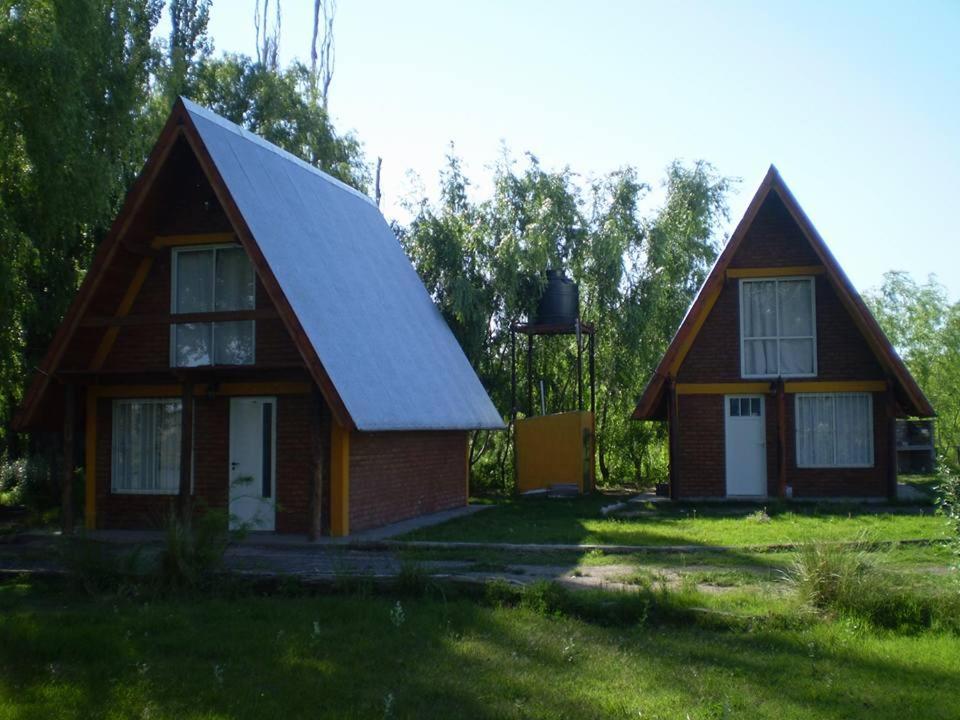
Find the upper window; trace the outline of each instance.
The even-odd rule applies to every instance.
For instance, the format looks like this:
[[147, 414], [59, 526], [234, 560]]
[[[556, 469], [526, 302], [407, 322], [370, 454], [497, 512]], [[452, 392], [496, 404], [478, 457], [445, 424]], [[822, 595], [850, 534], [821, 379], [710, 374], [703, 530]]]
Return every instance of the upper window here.
[[792, 278], [784, 279], [741, 280], [741, 368], [743, 377], [816, 376], [816, 342], [814, 286], [813, 278]]
[[[255, 285], [253, 268], [244, 250], [234, 245], [196, 248], [178, 248], [173, 251], [172, 274], [172, 313], [176, 314], [252, 310], [255, 306]], [[229, 321], [180, 323], [171, 326], [171, 365], [180, 366], [253, 364], [254, 360], [254, 320], [227, 320]]]
[[874, 464], [872, 396], [868, 393], [822, 394], [810, 394], [796, 395], [796, 459], [798, 467], [870, 467]]
[[113, 493], [177, 494], [179, 486], [181, 435], [181, 399], [137, 399], [133, 400], [115, 400], [113, 404], [112, 437], [111, 489]]

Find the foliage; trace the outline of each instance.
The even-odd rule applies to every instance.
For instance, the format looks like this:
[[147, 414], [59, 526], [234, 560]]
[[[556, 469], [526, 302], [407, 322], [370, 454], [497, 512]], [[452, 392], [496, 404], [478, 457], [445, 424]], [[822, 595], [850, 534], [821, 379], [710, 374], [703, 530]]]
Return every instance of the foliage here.
[[941, 481], [937, 489], [937, 499], [938, 511], [947, 522], [950, 542], [957, 562], [955, 569], [960, 570], [960, 473], [949, 468], [946, 463], [941, 462]]
[[[649, 190], [632, 168], [623, 168], [587, 184], [569, 168], [550, 172], [530, 153], [521, 167], [506, 154], [495, 166], [493, 196], [474, 202], [459, 159], [451, 150], [441, 176], [438, 202], [421, 197], [407, 205], [414, 218], [408, 226], [397, 228], [401, 242], [498, 408], [507, 412], [511, 406], [510, 325], [532, 316], [544, 285], [546, 268], [561, 269], [579, 283], [583, 319], [597, 326], [597, 412], [598, 454], [602, 483], [646, 481], [663, 473], [662, 431], [627, 421], [636, 399], [717, 252], [716, 233], [726, 214], [725, 197], [731, 183], [701, 161], [689, 167], [674, 163], [666, 171], [664, 204], [646, 219], [639, 209]], [[575, 363], [576, 345], [572, 337], [537, 338], [535, 378], [544, 381], [548, 412], [576, 407]], [[475, 478], [489, 487], [505, 489], [512, 485], [511, 448], [506, 434], [475, 439], [470, 456]], [[521, 416], [537, 413], [538, 398], [528, 407], [523, 362], [519, 362], [520, 387], [517, 409]]]
[[934, 407], [937, 413], [937, 433], [938, 443], [951, 463], [960, 462], [956, 455], [960, 440], [960, 393], [956, 392], [960, 384], [960, 301], [950, 305], [946, 289], [932, 275], [922, 285], [905, 272], [892, 271], [885, 274], [882, 286], [865, 294], [865, 299], [878, 321]]
[[210, 580], [211, 574], [221, 566], [224, 554], [231, 539], [226, 513], [200, 507], [191, 522], [184, 522], [178, 514], [171, 512], [167, 520], [164, 545], [159, 555], [158, 578], [162, 587], [173, 590], [181, 590], [195, 588]]

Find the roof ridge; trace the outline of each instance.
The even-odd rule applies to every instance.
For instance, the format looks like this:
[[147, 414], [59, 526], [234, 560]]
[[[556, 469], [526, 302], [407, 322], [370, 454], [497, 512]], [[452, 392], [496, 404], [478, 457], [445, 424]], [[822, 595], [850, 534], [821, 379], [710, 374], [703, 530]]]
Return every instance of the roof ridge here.
[[200, 117], [216, 124], [223, 128], [236, 134], [248, 141], [278, 155], [323, 179], [339, 189], [346, 191], [364, 200], [374, 206], [374, 200], [364, 193], [323, 171], [299, 157], [268, 141], [262, 137], [242, 127], [213, 111], [199, 104], [184, 96], [178, 96], [187, 112]]

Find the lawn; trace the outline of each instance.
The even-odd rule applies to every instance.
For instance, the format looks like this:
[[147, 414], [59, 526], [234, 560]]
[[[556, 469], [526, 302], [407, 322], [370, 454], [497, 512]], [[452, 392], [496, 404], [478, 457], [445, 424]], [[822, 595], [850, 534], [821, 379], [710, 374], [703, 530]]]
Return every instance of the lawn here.
[[600, 509], [617, 501], [615, 497], [593, 496], [561, 499], [527, 498], [507, 500], [493, 508], [405, 535], [404, 540], [466, 541], [524, 543], [657, 545], [761, 545], [816, 540], [852, 541], [864, 538], [872, 540], [942, 539], [946, 531], [944, 522], [927, 507], [822, 504], [810, 505], [775, 503], [764, 505], [683, 504], [675, 506], [630, 504], [626, 510], [643, 513], [639, 517], [623, 518], [603, 516]]
[[533, 605], [508, 606], [451, 597], [435, 590], [424, 597], [355, 595], [258, 597], [251, 594], [203, 598], [134, 600], [113, 596], [91, 599], [61, 587], [21, 581], [0, 585], [0, 718], [408, 718], [431, 717], [490, 718], [777, 718], [955, 718], [960, 716], [960, 643], [954, 635], [930, 631], [909, 635], [869, 630], [863, 623], [847, 620], [759, 626], [748, 629], [714, 629], [696, 622], [600, 624], [540, 610]]

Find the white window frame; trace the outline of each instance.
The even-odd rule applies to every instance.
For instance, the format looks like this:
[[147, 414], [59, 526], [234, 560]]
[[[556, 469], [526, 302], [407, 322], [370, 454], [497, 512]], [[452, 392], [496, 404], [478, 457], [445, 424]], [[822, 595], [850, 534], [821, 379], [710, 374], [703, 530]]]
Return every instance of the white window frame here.
[[[122, 405], [143, 404], [164, 404], [175, 402], [181, 402], [181, 414], [183, 411], [181, 398], [120, 398], [114, 399], [111, 405], [111, 442], [110, 465], [110, 495], [150, 495], [175, 496], [179, 494], [179, 487], [169, 490], [118, 488], [117, 484], [115, 456], [116, 426], [116, 408]], [[193, 494], [194, 476], [194, 455], [193, 450], [191, 446], [191, 494]], [[181, 439], [181, 453], [182, 451], [182, 437]], [[195, 412], [192, 417], [195, 419]]]
[[[788, 377], [803, 378], [816, 377], [818, 373], [818, 356], [816, 310], [816, 276], [786, 276], [782, 277], [745, 278], [740, 280], [739, 285], [740, 341], [740, 365], [742, 378], [767, 378]], [[810, 288], [811, 300], [813, 355], [812, 373], [792, 373], [785, 375], [779, 372], [781, 363], [780, 344], [782, 340], [809, 340], [812, 336], [781, 336], [779, 332], [780, 317], [779, 308], [779, 283], [783, 281], [796, 281], [803, 280], [808, 282]], [[777, 286], [775, 293], [777, 305], [775, 312], [777, 327], [777, 336], [761, 336], [745, 338], [744, 284], [758, 282], [774, 282]], [[748, 374], [745, 367], [745, 348], [747, 339], [751, 340], [768, 341], [775, 340], [777, 344], [778, 373]]]
[[[178, 279], [177, 275], [178, 259], [181, 253], [209, 251], [214, 251], [214, 261], [212, 265], [212, 271], [211, 282], [214, 294], [214, 306], [216, 302], [216, 251], [222, 249], [235, 249], [242, 246], [237, 243], [210, 244], [176, 247], [172, 248], [171, 261], [170, 310], [172, 316], [179, 314], [176, 307], [177, 299]], [[169, 330], [169, 359], [170, 367], [188, 367], [176, 365], [176, 326], [183, 323], [171, 322]], [[256, 321], [251, 318], [252, 328], [252, 357], [250, 362], [239, 365], [230, 365], [237, 367], [248, 367], [256, 364]], [[199, 322], [195, 324], [211, 324], [211, 363], [198, 367], [205, 367], [214, 366], [214, 354], [216, 345], [215, 336], [217, 322], [209, 321], [207, 323]], [[256, 272], [254, 272], [254, 310], [256, 307]]]
[[[875, 435], [876, 431], [874, 414], [873, 397], [872, 393], [866, 392], [839, 392], [837, 393], [799, 393], [795, 394], [794, 433], [794, 454], [797, 467], [805, 469], [840, 468], [875, 468]], [[825, 398], [827, 397], [834, 399], [833, 408], [834, 417], [833, 421], [834, 443], [834, 462], [830, 464], [801, 464], [799, 455], [800, 433], [800, 398]], [[836, 464], [837, 441], [836, 397], [866, 397], [868, 401], [867, 408], [870, 428], [869, 437], [869, 451], [870, 459], [868, 463], [858, 464]]]

